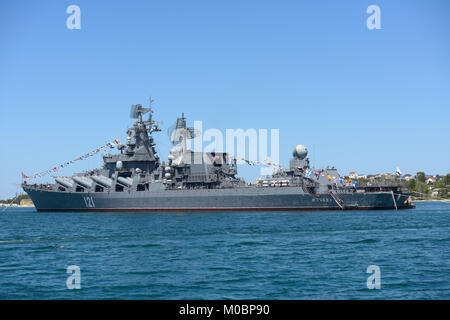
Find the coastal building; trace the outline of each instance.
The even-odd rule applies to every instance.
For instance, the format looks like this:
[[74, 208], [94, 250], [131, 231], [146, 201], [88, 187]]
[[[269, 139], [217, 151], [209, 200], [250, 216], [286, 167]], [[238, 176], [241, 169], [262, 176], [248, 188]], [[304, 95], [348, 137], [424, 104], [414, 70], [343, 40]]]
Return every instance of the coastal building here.
[[404, 174], [402, 178], [406, 181], [411, 181], [409, 180], [414, 179], [414, 177], [410, 174]]
[[391, 173], [388, 173], [384, 175], [384, 178], [387, 180], [393, 180], [397, 177]]
[[358, 177], [358, 176], [357, 172], [349, 172], [349, 178], [352, 179], [357, 179]]
[[432, 176], [428, 177], [427, 178], [425, 181], [427, 184], [431, 184], [435, 182], [436, 182], [436, 177]]

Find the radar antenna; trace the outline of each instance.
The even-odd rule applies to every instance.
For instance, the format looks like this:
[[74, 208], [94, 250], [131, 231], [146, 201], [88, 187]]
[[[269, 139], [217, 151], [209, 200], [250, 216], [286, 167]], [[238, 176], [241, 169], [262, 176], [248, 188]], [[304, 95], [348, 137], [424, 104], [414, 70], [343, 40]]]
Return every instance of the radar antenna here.
[[[148, 130], [150, 134], [151, 133], [157, 131], [161, 131], [158, 126], [152, 119], [152, 114], [154, 111], [151, 105], [154, 100], [150, 97], [149, 100], [149, 108], [145, 108], [140, 104], [132, 105], [131, 107], [130, 114], [130, 118], [134, 119], [138, 119], [138, 122], [149, 126]], [[149, 116], [147, 121], [143, 121], [142, 119], [142, 115], [148, 113], [149, 113]]]
[[130, 117], [134, 119], [138, 119], [139, 122], [142, 122], [142, 115], [151, 111], [153, 109], [149, 108], [143, 108], [141, 104], [131, 105]]

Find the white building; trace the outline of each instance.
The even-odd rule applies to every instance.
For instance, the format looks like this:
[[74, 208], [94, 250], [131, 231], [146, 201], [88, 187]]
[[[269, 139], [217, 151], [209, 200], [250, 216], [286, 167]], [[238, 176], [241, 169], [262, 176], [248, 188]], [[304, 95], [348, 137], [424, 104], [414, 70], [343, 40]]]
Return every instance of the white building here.
[[435, 182], [436, 180], [436, 178], [434, 177], [430, 177], [424, 181], [428, 184], [431, 184]]
[[358, 176], [357, 172], [349, 172], [349, 178], [352, 179], [357, 179], [358, 177]]
[[414, 177], [410, 174], [405, 174], [402, 178], [406, 181], [411, 181], [409, 180], [414, 179]]

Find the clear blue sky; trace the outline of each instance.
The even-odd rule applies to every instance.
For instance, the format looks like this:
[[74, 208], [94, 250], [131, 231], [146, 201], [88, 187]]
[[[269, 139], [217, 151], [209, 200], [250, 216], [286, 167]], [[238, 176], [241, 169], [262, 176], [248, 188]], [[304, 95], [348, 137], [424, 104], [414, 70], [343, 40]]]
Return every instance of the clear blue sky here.
[[[204, 120], [204, 128], [280, 128], [281, 163], [286, 166], [295, 143], [303, 143], [309, 147], [311, 159], [316, 166], [335, 165], [343, 175], [354, 170], [360, 173], [393, 172], [398, 165], [405, 174], [422, 170], [430, 174], [450, 172], [450, 34], [450, 1], [138, 1], [111, 1], [60, 0], [56, 1], [0, 1], [0, 199], [9, 196], [17, 190], [21, 171], [32, 174], [73, 159], [115, 138], [125, 141], [125, 129], [133, 121], [128, 118], [131, 103], [146, 104], [150, 94], [155, 98], [155, 115], [166, 129], [182, 111], [191, 120]], [[366, 8], [373, 3], [381, 7], [381, 30], [368, 30]], [[68, 30], [66, 9], [71, 3], [81, 7], [81, 30]], [[62, 175], [100, 166], [102, 157], [97, 156], [64, 169]], [[161, 158], [166, 160], [169, 146], [166, 133], [157, 136]], [[257, 169], [241, 166], [240, 171], [244, 177], [254, 178], [258, 173]]]

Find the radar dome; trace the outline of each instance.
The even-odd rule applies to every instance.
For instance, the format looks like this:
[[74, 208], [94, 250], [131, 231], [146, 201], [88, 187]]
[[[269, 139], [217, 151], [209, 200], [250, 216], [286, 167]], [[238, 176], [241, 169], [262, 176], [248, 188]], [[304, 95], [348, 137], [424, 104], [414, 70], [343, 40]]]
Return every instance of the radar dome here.
[[295, 148], [293, 152], [293, 156], [298, 159], [302, 160], [307, 156], [308, 152], [306, 146], [299, 144], [298, 144]]

